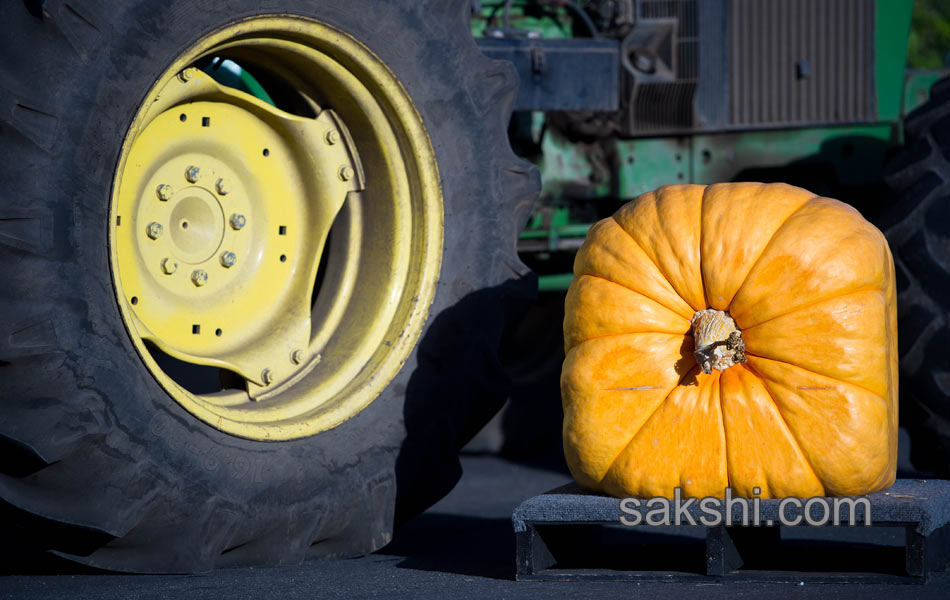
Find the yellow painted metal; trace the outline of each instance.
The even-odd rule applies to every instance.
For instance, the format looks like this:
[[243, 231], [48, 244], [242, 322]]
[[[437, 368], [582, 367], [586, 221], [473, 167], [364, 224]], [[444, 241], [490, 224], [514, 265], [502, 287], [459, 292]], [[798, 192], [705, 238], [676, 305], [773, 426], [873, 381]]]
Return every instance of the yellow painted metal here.
[[[311, 435], [335, 426], [366, 407], [402, 367], [417, 340], [435, 291], [442, 248], [442, 200], [437, 166], [426, 130], [408, 94], [384, 63], [357, 40], [323, 23], [277, 15], [239, 21], [199, 41], [159, 78], [130, 127], [117, 170], [110, 213], [112, 269], [120, 307], [129, 332], [146, 365], [171, 395], [194, 415], [223, 431], [251, 439], [282, 440]], [[191, 65], [214, 55], [264, 66], [295, 92], [294, 112], [266, 104], [240, 91], [221, 86]], [[146, 343], [173, 357], [193, 364], [225, 368], [245, 378], [248, 388], [201, 395], [188, 391], [160, 368]], [[314, 292], [325, 244], [327, 253], [318, 291]]]
[[[138, 334], [168, 354], [185, 361], [228, 368], [252, 383], [251, 396], [256, 397], [267, 387], [261, 376], [265, 368], [276, 383], [291, 377], [300, 367], [288, 359], [295, 350], [308, 348], [311, 327], [310, 302], [317, 269], [325, 239], [348, 193], [361, 190], [360, 176], [345, 181], [338, 176], [341, 169], [360, 170], [344, 144], [329, 145], [325, 140], [329, 132], [340, 132], [329, 108], [313, 119], [287, 114], [245, 94], [221, 87], [208, 76], [196, 71], [185, 81], [175, 76], [159, 94], [167, 100], [179, 100], [153, 118], [131, 146], [116, 210], [129, 217], [128, 227], [116, 229], [118, 272], [127, 295], [138, 299], [131, 311]], [[146, 236], [142, 224], [159, 223], [168, 234], [155, 239]], [[166, 258], [178, 262], [179, 269], [170, 275], [160, 268]], [[172, 189], [171, 197], [163, 202], [153, 191], [164, 185]], [[232, 215], [244, 217], [245, 225], [237, 230], [229, 223]], [[199, 269], [208, 277], [199, 287], [191, 277]], [[231, 253], [233, 265], [226, 266], [220, 257]]]

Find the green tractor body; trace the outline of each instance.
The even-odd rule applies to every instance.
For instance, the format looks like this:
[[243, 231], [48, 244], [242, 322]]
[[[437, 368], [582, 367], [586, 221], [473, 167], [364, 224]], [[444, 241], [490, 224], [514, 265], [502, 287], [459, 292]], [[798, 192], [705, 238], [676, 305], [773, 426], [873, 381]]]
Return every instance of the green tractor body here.
[[571, 281], [571, 259], [591, 224], [642, 193], [672, 183], [708, 184], [735, 180], [784, 181], [848, 201], [872, 219], [885, 203], [880, 184], [885, 157], [902, 142], [902, 117], [927, 100], [929, 89], [942, 72], [906, 69], [913, 3], [900, 0], [850, 0], [841, 2], [726, 0], [683, 1], [595, 0], [579, 3], [520, 0], [483, 5], [472, 21], [473, 31], [487, 55], [514, 61], [522, 80], [510, 132], [514, 148], [540, 165], [543, 195], [518, 243], [521, 256], [539, 275], [540, 291], [564, 290]]

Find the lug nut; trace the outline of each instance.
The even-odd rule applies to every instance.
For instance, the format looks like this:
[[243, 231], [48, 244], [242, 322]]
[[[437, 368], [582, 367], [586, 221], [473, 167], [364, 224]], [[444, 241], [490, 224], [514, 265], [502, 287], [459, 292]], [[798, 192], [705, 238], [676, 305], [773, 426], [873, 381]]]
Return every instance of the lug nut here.
[[268, 368], [264, 368], [261, 374], [261, 379], [265, 385], [270, 385], [273, 381], [273, 376], [271, 370]]
[[193, 183], [197, 182], [201, 175], [199, 167], [195, 166], [190, 166], [186, 169], [185, 176], [189, 182]]
[[170, 275], [176, 272], [178, 267], [178, 263], [173, 259], [167, 257], [162, 259], [161, 264], [162, 269], [165, 274]]
[[304, 358], [304, 354], [302, 350], [296, 348], [291, 355], [291, 359], [294, 364], [301, 364]]
[[325, 135], [324, 138], [327, 144], [332, 145], [336, 144], [339, 141], [340, 137], [339, 133], [335, 130], [328, 130]]
[[238, 230], [242, 229], [246, 223], [246, 218], [241, 214], [232, 214], [229, 220], [231, 225], [233, 229]]
[[354, 173], [352, 168], [348, 166], [344, 166], [339, 169], [339, 178], [343, 181], [349, 181], [353, 177]]
[[230, 185], [227, 180], [221, 178], [217, 180], [216, 187], [218, 194], [223, 196], [228, 194], [231, 190]]
[[154, 240], [158, 239], [163, 233], [163, 228], [161, 224], [156, 222], [150, 222], [147, 227], [147, 233], [148, 237]]
[[220, 262], [224, 267], [229, 268], [233, 266], [236, 262], [236, 254], [230, 251], [224, 251], [220, 256]]
[[161, 184], [157, 187], [156, 191], [158, 198], [162, 201], [167, 201], [171, 199], [174, 193], [173, 188], [169, 185], [165, 184]]
[[187, 82], [191, 80], [196, 74], [196, 68], [187, 68], [180, 72], [179, 77], [182, 82]]
[[206, 284], [208, 280], [208, 275], [203, 269], [197, 269], [192, 272], [191, 277], [192, 282], [198, 287], [200, 287]]

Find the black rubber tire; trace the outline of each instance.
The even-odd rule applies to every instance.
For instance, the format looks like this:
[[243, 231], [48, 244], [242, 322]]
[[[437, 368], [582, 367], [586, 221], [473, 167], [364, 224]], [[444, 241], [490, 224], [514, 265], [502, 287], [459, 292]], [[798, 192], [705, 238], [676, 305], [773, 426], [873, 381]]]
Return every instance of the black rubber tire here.
[[911, 436], [911, 461], [916, 469], [945, 477], [950, 476], [950, 167], [950, 78], [940, 81], [932, 87], [930, 100], [909, 115], [905, 123], [905, 145], [885, 170], [885, 180], [897, 196], [897, 201], [878, 223], [885, 233], [894, 256], [897, 276], [899, 321], [900, 385], [900, 421]]
[[[120, 3], [89, 0], [29, 0], [0, 4], [0, 402], [0, 494], [6, 547], [15, 533], [54, 552], [95, 567], [135, 572], [192, 572], [227, 566], [288, 564], [310, 557], [352, 557], [378, 549], [391, 539], [394, 520], [419, 512], [449, 491], [461, 474], [457, 450], [497, 411], [508, 391], [497, 353], [506, 323], [526, 308], [534, 294], [535, 278], [517, 257], [515, 242], [540, 187], [536, 168], [512, 154], [505, 132], [518, 79], [509, 62], [490, 60], [479, 52], [468, 29], [470, 2], [401, 0], [132, 0]], [[254, 442], [224, 434], [190, 416], [156, 383], [135, 351], [118, 311], [108, 263], [107, 216], [114, 171], [124, 136], [147, 90], [181, 50], [216, 28], [245, 17], [265, 13], [306, 15], [347, 31], [377, 53], [402, 82], [419, 109], [431, 137], [443, 179], [445, 243], [440, 283], [421, 339], [400, 374], [368, 408], [336, 428], [305, 439], [279, 443]]]

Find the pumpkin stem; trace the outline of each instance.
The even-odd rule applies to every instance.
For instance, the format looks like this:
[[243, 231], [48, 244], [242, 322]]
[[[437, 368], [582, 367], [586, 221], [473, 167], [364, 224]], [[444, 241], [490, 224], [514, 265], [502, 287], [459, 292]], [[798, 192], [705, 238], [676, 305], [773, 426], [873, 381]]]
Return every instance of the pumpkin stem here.
[[711, 374], [713, 369], [724, 370], [736, 364], [746, 362], [745, 345], [740, 332], [731, 316], [727, 312], [713, 309], [707, 309], [696, 312], [691, 321], [695, 343], [694, 356], [705, 374]]

